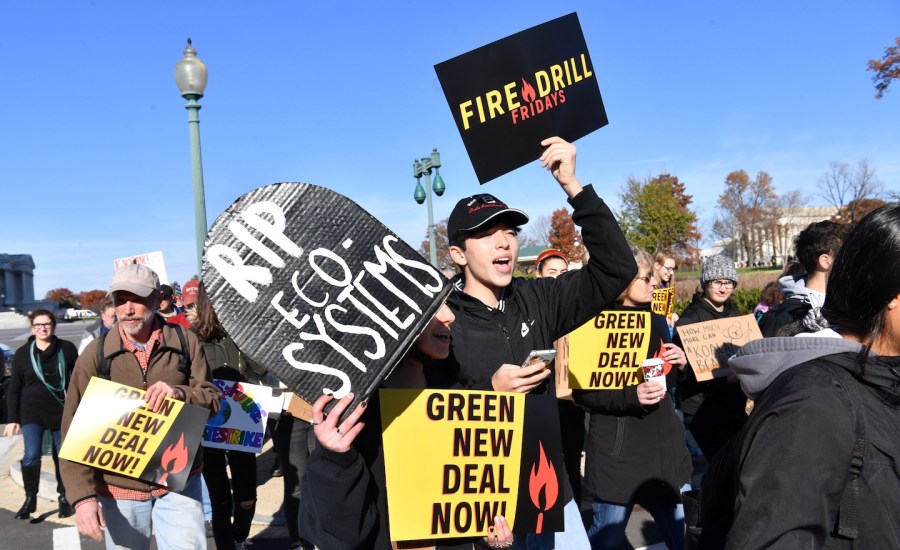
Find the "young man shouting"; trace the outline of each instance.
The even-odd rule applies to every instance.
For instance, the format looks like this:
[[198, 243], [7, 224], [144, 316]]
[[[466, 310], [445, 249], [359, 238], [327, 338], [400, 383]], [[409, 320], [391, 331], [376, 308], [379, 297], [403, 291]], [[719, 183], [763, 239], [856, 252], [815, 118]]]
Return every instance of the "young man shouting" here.
[[[521, 367], [530, 350], [551, 348], [554, 341], [588, 321], [616, 298], [631, 282], [638, 271], [627, 242], [610, 210], [590, 185], [583, 189], [575, 174], [576, 148], [557, 136], [542, 141], [545, 150], [540, 159], [541, 165], [550, 171], [568, 198], [574, 222], [582, 228], [582, 238], [590, 256], [588, 262], [582, 269], [551, 278], [528, 280], [512, 276], [518, 257], [517, 229], [529, 220], [526, 214], [487, 194], [480, 194], [459, 200], [447, 223], [451, 257], [463, 272], [453, 279], [454, 289], [447, 300], [456, 317], [452, 330], [451, 356], [429, 368], [430, 385], [497, 391], [546, 394], [554, 391], [552, 367], [545, 363]], [[529, 536], [527, 548], [590, 548], [570, 486], [566, 485], [565, 532]]]

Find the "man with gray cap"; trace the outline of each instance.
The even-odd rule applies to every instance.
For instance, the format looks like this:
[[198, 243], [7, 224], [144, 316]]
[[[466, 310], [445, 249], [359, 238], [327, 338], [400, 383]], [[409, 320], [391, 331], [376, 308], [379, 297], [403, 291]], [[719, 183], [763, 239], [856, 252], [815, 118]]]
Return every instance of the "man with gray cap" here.
[[[554, 395], [555, 389], [552, 364], [542, 362], [522, 367], [530, 351], [551, 348], [554, 341], [588, 321], [619, 296], [637, 274], [637, 267], [621, 229], [607, 206], [590, 185], [583, 188], [575, 175], [575, 146], [555, 136], [541, 142], [546, 149], [540, 158], [541, 165], [550, 171], [566, 195], [573, 210], [573, 221], [582, 228], [583, 241], [590, 258], [582, 269], [565, 273], [556, 278], [525, 279], [513, 276], [519, 249], [517, 237], [518, 228], [529, 220], [522, 210], [511, 208], [492, 195], [481, 194], [459, 200], [447, 223], [451, 258], [463, 272], [452, 280], [454, 290], [446, 301], [457, 317], [452, 327], [451, 354], [447, 359], [429, 366], [426, 373], [431, 387], [451, 386], [472, 389]], [[569, 483], [564, 483], [563, 492], [566, 532], [529, 535], [526, 542], [529, 549], [563, 548], [572, 550], [590, 547]]]
[[[110, 286], [110, 294], [114, 304], [117, 323], [107, 334], [90, 343], [75, 365], [63, 413], [62, 434], [64, 439], [91, 377], [96, 376], [145, 390], [146, 409], [158, 411], [167, 397], [218, 412], [220, 393], [212, 384], [202, 349], [195, 335], [179, 326], [168, 324], [157, 314], [161, 296], [158, 276], [149, 267], [131, 263], [116, 271]], [[65, 460], [60, 463], [67, 494], [75, 506], [78, 532], [99, 541], [105, 534], [106, 548], [149, 548], [151, 532], [155, 527], [157, 547], [161, 549], [186, 549], [207, 548], [201, 500], [200, 471], [203, 457], [199, 451], [184, 489], [178, 492], [142, 481], [117, 475]]]

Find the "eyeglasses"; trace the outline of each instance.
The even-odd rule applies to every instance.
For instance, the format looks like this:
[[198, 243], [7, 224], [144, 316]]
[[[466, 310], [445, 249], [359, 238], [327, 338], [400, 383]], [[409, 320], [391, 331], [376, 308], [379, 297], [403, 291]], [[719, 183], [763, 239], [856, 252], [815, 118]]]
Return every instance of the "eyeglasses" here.
[[733, 289], [735, 285], [734, 281], [726, 280], [715, 280], [710, 282], [710, 285], [715, 286], [713, 287], [720, 288]]
[[661, 269], [664, 269], [671, 272], [676, 272], [677, 270], [677, 266], [673, 266], [671, 267], [663, 265]]
[[649, 275], [644, 275], [646, 276], [641, 276], [635, 277], [634, 281], [635, 280], [641, 280], [645, 282], [645, 284], [649, 284], [650, 282], [652, 277]]
[[33, 326], [31, 327], [38, 328], [43, 328], [48, 329], [53, 327], [53, 323], [36, 323], [31, 325]]

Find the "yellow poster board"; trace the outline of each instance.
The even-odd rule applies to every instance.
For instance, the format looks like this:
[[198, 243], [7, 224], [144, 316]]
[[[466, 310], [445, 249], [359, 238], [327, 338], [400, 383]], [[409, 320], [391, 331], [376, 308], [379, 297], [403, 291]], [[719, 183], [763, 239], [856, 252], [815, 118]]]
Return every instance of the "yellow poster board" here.
[[93, 376], [87, 387], [67, 433], [60, 452], [61, 458], [124, 476], [140, 479], [179, 490], [184, 486], [194, 459], [209, 412], [205, 409], [167, 398], [157, 412], [147, 411], [143, 397], [146, 391]]
[[421, 390], [382, 390], [380, 395], [391, 541], [487, 536], [496, 515], [503, 515], [516, 533], [562, 530], [562, 469], [558, 419], [555, 397], [481, 391]]
[[621, 389], [625, 387], [639, 384], [642, 380], [640, 364], [646, 358], [650, 347], [651, 317], [650, 312], [632, 311], [605, 311], [569, 334], [569, 384], [571, 388], [586, 389]]
[[665, 316], [669, 319], [674, 311], [675, 288], [673, 286], [666, 288], [658, 288], [653, 291], [653, 300], [651, 304], [651, 311], [654, 313]]
[[689, 363], [698, 381], [704, 381], [731, 374], [731, 370], [724, 366], [728, 358], [747, 342], [763, 338], [753, 314], [733, 317], [676, 327]]

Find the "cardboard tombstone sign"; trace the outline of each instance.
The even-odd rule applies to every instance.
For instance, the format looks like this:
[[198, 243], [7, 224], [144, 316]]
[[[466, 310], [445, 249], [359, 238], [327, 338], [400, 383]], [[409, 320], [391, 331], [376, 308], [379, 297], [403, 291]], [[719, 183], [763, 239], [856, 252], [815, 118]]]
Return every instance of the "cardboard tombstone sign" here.
[[435, 65], [436, 72], [477, 176], [482, 184], [537, 159], [543, 151], [540, 141], [555, 135], [571, 142], [608, 124], [596, 75], [576, 12], [567, 15], [512, 35]]
[[254, 189], [241, 197], [216, 219], [206, 239], [202, 280], [220, 320], [241, 350], [274, 374], [309, 404], [325, 393], [341, 398], [353, 391], [355, 403], [367, 398], [390, 372], [442, 304], [450, 288], [448, 281], [413, 249], [357, 204], [332, 190], [306, 183], [278, 183]]

